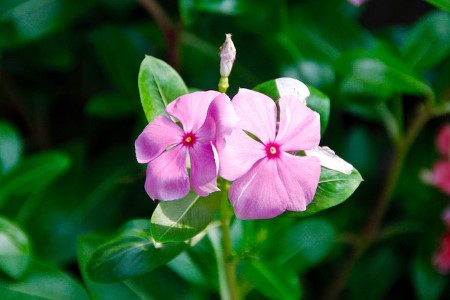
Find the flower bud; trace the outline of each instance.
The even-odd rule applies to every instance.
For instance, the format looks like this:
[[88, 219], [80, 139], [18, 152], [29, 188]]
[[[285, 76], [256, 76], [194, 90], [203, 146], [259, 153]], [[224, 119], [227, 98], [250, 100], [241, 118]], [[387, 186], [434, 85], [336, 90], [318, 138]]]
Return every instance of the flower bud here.
[[231, 34], [226, 34], [226, 38], [224, 43], [223, 44], [220, 48], [220, 73], [221, 77], [227, 77], [230, 75], [236, 56], [236, 49], [231, 38]]

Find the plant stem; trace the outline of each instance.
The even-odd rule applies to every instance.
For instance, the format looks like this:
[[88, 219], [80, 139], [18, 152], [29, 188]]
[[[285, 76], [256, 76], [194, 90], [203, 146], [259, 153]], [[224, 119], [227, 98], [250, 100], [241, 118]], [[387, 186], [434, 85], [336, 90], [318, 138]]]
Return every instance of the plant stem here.
[[233, 257], [233, 253], [231, 237], [230, 230], [230, 221], [233, 213], [229, 206], [228, 195], [228, 188], [224, 188], [222, 193], [221, 202], [221, 206], [220, 217], [222, 233], [223, 251], [223, 258], [225, 265], [226, 281], [229, 293], [228, 293], [230, 300], [235, 300], [239, 299], [238, 287], [236, 277], [236, 262]]
[[353, 267], [359, 259], [371, 245], [375, 242], [380, 230], [381, 224], [384, 216], [391, 201], [392, 196], [403, 168], [405, 159], [411, 147], [424, 125], [429, 119], [431, 115], [429, 108], [424, 106], [420, 106], [415, 117], [412, 122], [405, 135], [400, 142], [395, 145], [394, 155], [388, 172], [388, 176], [385, 184], [376, 202], [375, 207], [365, 226], [360, 236], [360, 240], [342, 265], [340, 272], [337, 273], [329, 288], [325, 292], [323, 299], [328, 300], [337, 299], [343, 288], [344, 288]]

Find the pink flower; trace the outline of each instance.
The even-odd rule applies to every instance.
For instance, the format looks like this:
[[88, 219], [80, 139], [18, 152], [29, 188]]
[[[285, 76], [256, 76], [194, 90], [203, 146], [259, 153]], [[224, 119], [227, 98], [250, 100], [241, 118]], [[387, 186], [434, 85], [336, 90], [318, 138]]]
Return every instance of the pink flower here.
[[448, 195], [450, 195], [450, 161], [444, 160], [443, 160], [436, 162], [432, 169], [430, 175], [430, 183], [440, 189], [440, 190]]
[[449, 230], [450, 232], [450, 207], [448, 207], [443, 211], [442, 215], [442, 219], [447, 228], [447, 230]]
[[440, 247], [434, 258], [434, 263], [439, 272], [444, 273], [448, 273], [450, 270], [450, 233], [446, 233], [448, 234], [444, 235], [441, 241]]
[[450, 124], [446, 124], [448, 125], [445, 125], [439, 130], [436, 141], [437, 143], [437, 147], [440, 154], [445, 157], [450, 159]]
[[227, 145], [218, 152], [221, 163], [219, 172], [222, 177], [233, 182], [230, 188], [229, 197], [238, 218], [245, 219], [252, 219], [271, 218], [281, 214], [286, 210], [295, 211], [303, 211], [313, 198], [317, 188], [321, 169], [319, 158], [312, 156], [297, 156], [292, 153], [312, 149], [319, 145], [320, 137], [320, 124], [319, 115], [311, 110], [294, 95], [282, 96], [278, 102], [279, 108], [279, 126], [277, 126], [277, 107], [274, 101], [260, 93], [245, 89], [240, 89], [237, 95], [233, 98], [232, 103], [240, 120], [235, 131], [226, 139]]
[[[224, 94], [212, 91], [196, 92], [179, 97], [166, 107], [166, 112], [181, 123], [182, 129], [168, 117], [164, 115], [158, 117], [146, 126], [135, 142], [136, 156], [139, 163], [148, 163], [145, 185], [145, 190], [152, 199], [167, 200], [173, 200], [182, 198], [187, 195], [190, 189], [190, 182], [195, 192], [201, 196], [206, 196], [211, 193], [218, 190], [217, 185], [218, 163], [216, 152], [216, 147], [220, 149], [224, 144], [225, 136], [229, 134], [237, 121], [230, 99]], [[187, 157], [189, 157], [191, 166], [190, 179], [188, 174]]]

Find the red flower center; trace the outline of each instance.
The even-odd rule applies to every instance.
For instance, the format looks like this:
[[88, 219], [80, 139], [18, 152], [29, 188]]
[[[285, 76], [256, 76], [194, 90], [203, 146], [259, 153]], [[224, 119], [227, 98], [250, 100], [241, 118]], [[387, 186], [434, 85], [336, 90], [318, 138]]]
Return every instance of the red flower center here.
[[196, 140], [196, 136], [192, 133], [186, 133], [183, 137], [182, 142], [184, 146], [191, 147], [193, 146]]
[[272, 143], [268, 143], [265, 148], [267, 157], [270, 159], [278, 158], [280, 156], [280, 152], [279, 145], [271, 142]]

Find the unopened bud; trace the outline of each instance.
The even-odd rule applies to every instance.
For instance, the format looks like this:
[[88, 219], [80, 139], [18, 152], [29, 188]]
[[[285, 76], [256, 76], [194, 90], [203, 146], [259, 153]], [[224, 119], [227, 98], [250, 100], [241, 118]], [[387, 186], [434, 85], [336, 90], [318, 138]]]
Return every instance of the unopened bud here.
[[230, 75], [236, 56], [236, 49], [231, 38], [232, 34], [226, 34], [226, 38], [224, 43], [220, 48], [220, 73], [221, 77], [227, 77]]

